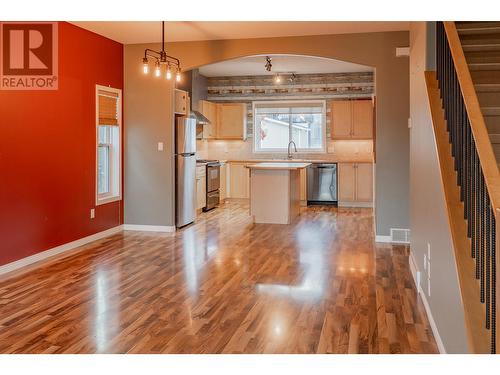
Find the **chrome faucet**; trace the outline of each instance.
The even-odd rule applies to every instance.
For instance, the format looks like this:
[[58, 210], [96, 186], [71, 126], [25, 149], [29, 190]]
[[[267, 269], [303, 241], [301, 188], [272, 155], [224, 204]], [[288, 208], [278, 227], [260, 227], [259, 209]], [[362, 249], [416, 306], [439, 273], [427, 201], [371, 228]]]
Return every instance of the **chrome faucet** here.
[[293, 157], [291, 151], [290, 146], [293, 144], [295, 152], [297, 152], [297, 148], [295, 142], [292, 140], [291, 140], [288, 145], [288, 159], [292, 159]]

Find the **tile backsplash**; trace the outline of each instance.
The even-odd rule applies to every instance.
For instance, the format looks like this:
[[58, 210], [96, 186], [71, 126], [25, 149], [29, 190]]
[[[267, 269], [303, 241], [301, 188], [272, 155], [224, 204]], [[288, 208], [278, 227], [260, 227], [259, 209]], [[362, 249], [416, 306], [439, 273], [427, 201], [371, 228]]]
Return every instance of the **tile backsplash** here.
[[[245, 141], [239, 140], [197, 140], [197, 159], [234, 160], [263, 159], [273, 159], [286, 158], [286, 153], [253, 153], [252, 140], [249, 139]], [[339, 161], [371, 161], [373, 158], [373, 142], [370, 140], [327, 140], [327, 153], [294, 153], [294, 159], [326, 160]]]

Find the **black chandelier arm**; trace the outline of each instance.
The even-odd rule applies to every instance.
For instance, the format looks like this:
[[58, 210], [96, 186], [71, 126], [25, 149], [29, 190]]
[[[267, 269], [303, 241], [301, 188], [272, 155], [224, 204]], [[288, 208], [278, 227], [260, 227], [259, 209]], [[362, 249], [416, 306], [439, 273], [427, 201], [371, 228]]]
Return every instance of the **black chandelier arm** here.
[[[148, 56], [153, 58], [161, 62], [161, 59], [162, 53], [147, 48], [144, 53], [144, 57], [146, 60]], [[180, 69], [180, 60], [172, 56], [166, 55], [165, 53], [164, 57], [169, 60], [168, 61], [168, 62], [173, 63]]]

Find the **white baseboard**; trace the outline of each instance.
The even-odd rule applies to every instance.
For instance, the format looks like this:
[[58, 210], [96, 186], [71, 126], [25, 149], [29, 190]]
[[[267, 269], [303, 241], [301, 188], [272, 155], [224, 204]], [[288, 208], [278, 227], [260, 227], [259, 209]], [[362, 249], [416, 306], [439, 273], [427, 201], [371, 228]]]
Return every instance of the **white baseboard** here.
[[392, 243], [392, 238], [389, 234], [389, 236], [381, 235], [376, 235], [375, 241], [377, 242], [384, 243]]
[[86, 237], [64, 244], [19, 260], [0, 266], [0, 275], [8, 273], [30, 265], [64, 253], [89, 243], [103, 238], [122, 231], [122, 224], [104, 231], [96, 233]]
[[446, 351], [444, 345], [440, 336], [435, 322], [433, 318], [432, 313], [425, 294], [420, 282], [421, 278], [421, 272], [419, 271], [412, 252], [410, 250], [409, 262], [409, 266], [412, 276], [414, 280], [417, 291], [422, 300], [429, 322], [432, 331], [438, 347], [440, 354], [446, 354]]
[[413, 254], [410, 250], [409, 263], [409, 265], [412, 276], [418, 293], [420, 293], [420, 280], [421, 274], [416, 265], [416, 262], [413, 256]]
[[434, 336], [440, 354], [446, 354], [446, 350], [443, 343], [438, 331], [435, 321], [434, 321], [430, 307], [426, 298], [425, 292], [422, 289], [420, 285], [419, 288], [419, 294], [423, 302], [424, 307]]
[[123, 226], [123, 230], [128, 231], [139, 231], [160, 232], [175, 232], [177, 227], [173, 226], [168, 226], [146, 225], [124, 224]]

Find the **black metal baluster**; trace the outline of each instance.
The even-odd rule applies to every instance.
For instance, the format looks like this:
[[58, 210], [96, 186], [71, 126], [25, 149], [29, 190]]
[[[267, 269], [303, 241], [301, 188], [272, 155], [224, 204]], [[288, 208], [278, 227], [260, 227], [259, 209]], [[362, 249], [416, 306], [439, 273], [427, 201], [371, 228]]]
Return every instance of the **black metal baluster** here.
[[491, 260], [492, 264], [491, 277], [491, 351], [494, 355], [496, 352], [496, 223], [495, 212], [492, 212], [492, 229], [491, 227], [492, 235], [492, 245]]
[[490, 199], [488, 194], [487, 196], [486, 215], [486, 270], [485, 289], [486, 317], [486, 328], [490, 330], [490, 294], [491, 292], [490, 285], [491, 277], [490, 279], [491, 257], [491, 204]]
[[485, 213], [485, 183], [484, 176], [481, 169], [480, 172], [480, 210], [479, 208], [480, 216], [480, 261], [479, 265], [480, 269], [480, 297], [481, 303], [485, 303], [485, 288], [484, 281], [485, 274], [484, 270], [485, 258]]

